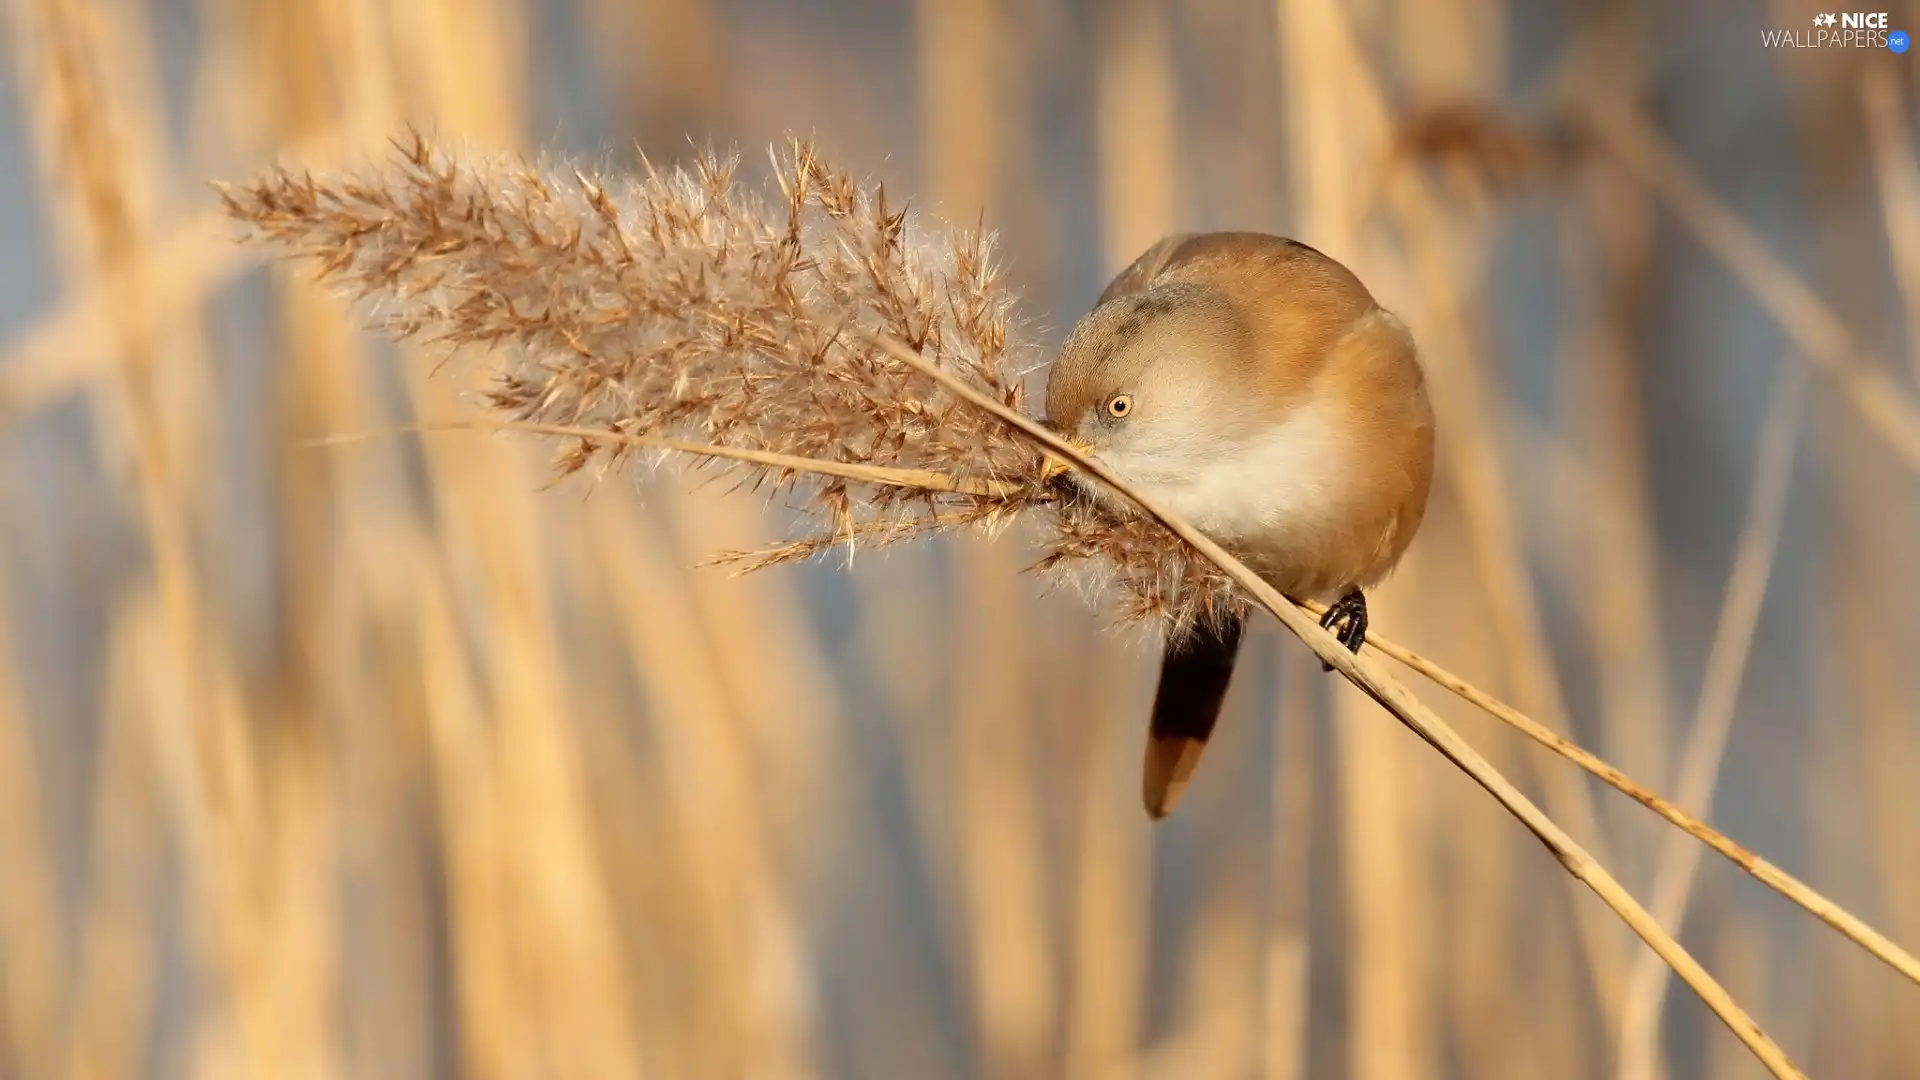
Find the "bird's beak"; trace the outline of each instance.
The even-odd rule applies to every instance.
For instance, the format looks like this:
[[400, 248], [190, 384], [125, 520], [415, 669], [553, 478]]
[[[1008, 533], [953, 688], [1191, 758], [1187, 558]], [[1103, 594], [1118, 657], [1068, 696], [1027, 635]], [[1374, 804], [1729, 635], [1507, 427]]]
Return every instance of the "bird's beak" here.
[[[1041, 472], [1042, 483], [1050, 483], [1058, 478], [1067, 474], [1075, 467], [1068, 461], [1051, 453], [1044, 454]], [[1088, 453], [1087, 445], [1077, 440], [1068, 439], [1069, 444], [1083, 454]]]

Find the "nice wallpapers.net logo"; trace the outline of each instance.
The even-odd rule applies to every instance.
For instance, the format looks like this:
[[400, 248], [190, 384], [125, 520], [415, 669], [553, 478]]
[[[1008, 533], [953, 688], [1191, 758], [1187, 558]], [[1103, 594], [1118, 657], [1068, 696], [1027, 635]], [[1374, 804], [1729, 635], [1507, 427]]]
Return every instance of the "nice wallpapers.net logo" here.
[[1820, 13], [1812, 16], [1810, 28], [1762, 30], [1763, 46], [1770, 48], [1882, 48], [1897, 54], [1905, 54], [1912, 44], [1907, 31], [1890, 28], [1888, 12], [1844, 12], [1840, 13]]

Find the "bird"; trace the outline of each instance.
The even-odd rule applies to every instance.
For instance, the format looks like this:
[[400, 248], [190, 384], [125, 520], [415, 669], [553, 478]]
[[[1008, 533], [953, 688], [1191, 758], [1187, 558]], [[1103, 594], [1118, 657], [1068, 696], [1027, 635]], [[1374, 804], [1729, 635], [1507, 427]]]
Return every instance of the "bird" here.
[[[1067, 337], [1046, 378], [1045, 426], [1158, 505], [1189, 521], [1288, 598], [1328, 604], [1321, 625], [1357, 654], [1367, 631], [1366, 594], [1399, 563], [1425, 516], [1434, 465], [1434, 418], [1416, 345], [1404, 322], [1381, 306], [1346, 265], [1295, 239], [1255, 232], [1174, 233], [1154, 244], [1117, 275]], [[1164, 646], [1143, 764], [1142, 800], [1151, 819], [1162, 819], [1179, 804], [1217, 722], [1244, 635], [1244, 620], [1234, 616], [1171, 633]], [[1046, 483], [1071, 485], [1096, 498], [1119, 499], [1051, 455], [1042, 467]]]

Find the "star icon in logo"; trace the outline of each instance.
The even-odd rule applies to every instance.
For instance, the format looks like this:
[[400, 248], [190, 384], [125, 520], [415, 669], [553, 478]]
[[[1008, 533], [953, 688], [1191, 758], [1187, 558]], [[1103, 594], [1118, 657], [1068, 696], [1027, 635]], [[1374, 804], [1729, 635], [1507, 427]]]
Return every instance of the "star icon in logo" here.
[[1813, 16], [1812, 22], [1816, 26], [1832, 26], [1836, 24], [1837, 19], [1832, 13], [1821, 13]]

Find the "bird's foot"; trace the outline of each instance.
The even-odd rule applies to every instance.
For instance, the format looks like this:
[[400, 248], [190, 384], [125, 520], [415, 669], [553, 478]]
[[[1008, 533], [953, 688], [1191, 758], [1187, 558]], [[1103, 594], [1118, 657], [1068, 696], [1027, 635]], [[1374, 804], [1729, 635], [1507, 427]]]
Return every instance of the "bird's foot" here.
[[[1330, 606], [1320, 620], [1319, 626], [1333, 633], [1340, 642], [1356, 655], [1364, 643], [1368, 622], [1367, 606], [1364, 594], [1356, 588]], [[1324, 672], [1332, 672], [1333, 666], [1323, 660], [1322, 667]]]

